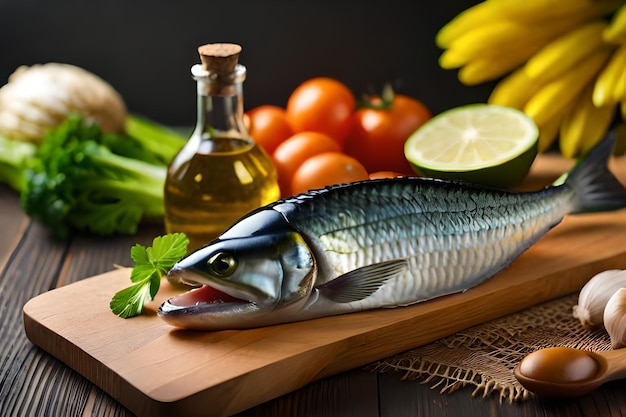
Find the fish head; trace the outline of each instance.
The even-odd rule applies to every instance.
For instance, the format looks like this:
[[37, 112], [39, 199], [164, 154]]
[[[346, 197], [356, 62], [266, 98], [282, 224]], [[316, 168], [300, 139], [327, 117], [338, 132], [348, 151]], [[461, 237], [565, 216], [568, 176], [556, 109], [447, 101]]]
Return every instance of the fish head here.
[[177, 281], [199, 287], [181, 295], [171, 298], [162, 304], [158, 311], [159, 316], [169, 323], [178, 327], [211, 330], [255, 327], [288, 321], [289, 312], [302, 307], [311, 295], [316, 277], [316, 265], [314, 256], [302, 236], [287, 221], [282, 214], [271, 209], [264, 209], [252, 213], [237, 223], [218, 238], [179, 261], [169, 272], [168, 277], [171, 281]]

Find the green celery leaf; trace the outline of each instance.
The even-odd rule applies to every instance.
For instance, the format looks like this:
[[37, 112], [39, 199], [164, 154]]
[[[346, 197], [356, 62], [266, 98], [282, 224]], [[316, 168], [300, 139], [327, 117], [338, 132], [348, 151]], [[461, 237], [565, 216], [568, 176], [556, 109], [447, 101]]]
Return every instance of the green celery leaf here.
[[144, 303], [148, 300], [153, 300], [159, 289], [161, 279], [186, 253], [189, 240], [184, 233], [173, 233], [154, 238], [152, 246], [147, 248], [139, 244], [132, 246], [130, 252], [131, 258], [135, 263], [130, 278], [134, 284], [127, 288], [116, 293], [110, 303], [111, 311], [121, 317], [126, 318], [138, 315], [142, 312]]
[[149, 280], [150, 286], [150, 295], [151, 299], [154, 299], [160, 287], [160, 285], [161, 275], [157, 273], [153, 273], [150, 277], [150, 282]]
[[131, 317], [139, 314], [142, 312], [144, 304], [147, 300], [150, 294], [150, 282], [139, 282], [116, 293], [110, 303], [110, 307], [113, 313], [123, 318]]
[[131, 247], [130, 254], [132, 260], [137, 264], [150, 264], [150, 258], [146, 247], [140, 244], [136, 244]]
[[152, 278], [155, 274], [159, 280], [162, 274], [154, 267], [150, 264], [138, 264], [132, 269], [130, 278], [132, 282], [136, 283], [139, 282], [149, 282]]
[[185, 234], [181, 233], [175, 233], [156, 237], [153, 241], [152, 247], [147, 249], [148, 256], [152, 264], [162, 275], [167, 273], [186, 253], [189, 240]]

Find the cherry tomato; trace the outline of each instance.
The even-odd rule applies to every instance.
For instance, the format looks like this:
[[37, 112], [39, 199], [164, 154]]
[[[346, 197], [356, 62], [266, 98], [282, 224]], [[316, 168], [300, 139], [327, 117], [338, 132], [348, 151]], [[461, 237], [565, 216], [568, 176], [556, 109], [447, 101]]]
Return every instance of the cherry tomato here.
[[279, 145], [273, 153], [272, 158], [275, 166], [277, 170], [279, 186], [284, 197], [291, 194], [291, 184], [293, 175], [303, 162], [313, 156], [325, 152], [340, 151], [340, 147], [334, 139], [324, 133], [316, 132], [301, 132], [293, 135]]
[[293, 131], [288, 121], [285, 110], [281, 107], [270, 105], [261, 105], [246, 112], [249, 122], [248, 131], [257, 144], [259, 144], [267, 153], [271, 155], [279, 144], [292, 135]]
[[361, 161], [369, 172], [384, 171], [395, 171], [414, 176], [414, 171], [404, 155], [404, 145], [409, 136], [423, 124], [433, 116], [430, 110], [421, 102], [411, 97], [396, 94], [390, 99], [371, 97], [370, 107], [358, 109], [353, 115], [352, 129], [344, 148], [345, 152]]
[[398, 173], [400, 172], [390, 171], [378, 171], [369, 174], [369, 178], [372, 179], [393, 178], [406, 176], [406, 174]]
[[332, 137], [341, 145], [349, 133], [352, 115], [355, 109], [355, 99], [351, 91], [342, 83], [331, 78], [323, 77], [317, 77], [306, 81], [300, 85], [293, 91], [288, 99], [286, 110], [288, 118], [295, 132], [306, 131], [315, 131], [324, 133]]
[[330, 185], [364, 180], [368, 180], [368, 173], [360, 162], [353, 158], [341, 152], [324, 152], [316, 155], [308, 159], [298, 168], [293, 177], [291, 192], [295, 194], [301, 193], [311, 189], [318, 189]]

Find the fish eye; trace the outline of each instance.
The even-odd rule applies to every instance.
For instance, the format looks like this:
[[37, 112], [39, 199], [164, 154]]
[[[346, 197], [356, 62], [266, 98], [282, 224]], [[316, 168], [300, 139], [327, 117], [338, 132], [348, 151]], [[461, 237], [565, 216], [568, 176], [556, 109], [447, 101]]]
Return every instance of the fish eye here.
[[221, 277], [227, 277], [233, 274], [237, 268], [238, 264], [236, 257], [229, 253], [223, 252], [219, 252], [214, 255], [208, 260], [207, 265], [211, 273]]

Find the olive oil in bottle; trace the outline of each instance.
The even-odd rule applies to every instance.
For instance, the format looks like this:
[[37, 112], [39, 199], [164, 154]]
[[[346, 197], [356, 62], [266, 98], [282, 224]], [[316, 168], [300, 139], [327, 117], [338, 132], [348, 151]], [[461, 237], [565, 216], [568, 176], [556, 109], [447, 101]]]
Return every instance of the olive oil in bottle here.
[[249, 135], [243, 121], [243, 91], [242, 86], [246, 73], [246, 68], [237, 62], [242, 47], [234, 44], [208, 44], [198, 48], [202, 63], [192, 66], [192, 75], [197, 83], [197, 123], [195, 129], [187, 143], [170, 164], [165, 183], [164, 197], [166, 233], [184, 232], [190, 240], [189, 251], [200, 248], [219, 235], [246, 213], [280, 198], [275, 169], [269, 156]]

